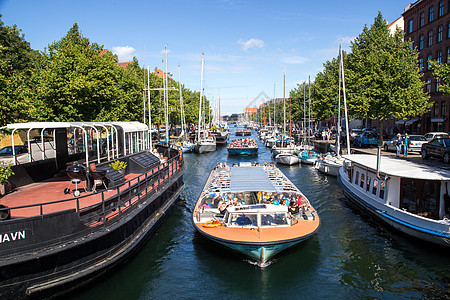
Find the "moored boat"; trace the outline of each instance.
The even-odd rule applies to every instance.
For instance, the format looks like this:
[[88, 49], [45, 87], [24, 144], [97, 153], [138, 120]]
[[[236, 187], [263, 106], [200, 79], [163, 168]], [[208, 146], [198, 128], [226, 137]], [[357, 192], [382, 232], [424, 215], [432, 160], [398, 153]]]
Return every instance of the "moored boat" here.
[[240, 139], [231, 141], [227, 149], [229, 155], [239, 155], [244, 156], [253, 155], [257, 155], [258, 151], [258, 145], [254, 139], [246, 138], [242, 138], [244, 139]]
[[298, 156], [298, 155], [287, 152], [283, 152], [275, 156], [275, 159], [277, 163], [285, 164], [287, 165], [291, 165], [298, 164], [300, 160]]
[[251, 134], [251, 129], [238, 129], [237, 131], [236, 129], [235, 135], [238, 136], [250, 136]]
[[339, 170], [343, 165], [344, 160], [341, 156], [333, 155], [329, 153], [323, 157], [318, 157], [314, 163], [314, 166], [318, 171], [327, 175], [329, 175], [337, 177], [339, 172]]
[[[41, 122], [6, 125], [3, 129], [11, 131], [12, 144], [17, 143], [16, 133], [21, 131], [27, 134], [29, 149], [29, 162], [16, 161], [12, 169], [16, 174], [7, 180], [15, 187], [11, 192], [0, 199], [0, 286], [0, 295], [3, 299], [42, 298], [50, 296], [54, 297], [73, 290], [94, 280], [131, 256], [146, 242], [178, 198], [183, 186], [183, 175], [185, 168], [179, 151], [168, 147], [158, 146], [158, 158], [149, 151], [148, 126], [137, 122]], [[50, 144], [55, 147], [47, 151], [44, 139], [34, 143], [31, 134], [41, 136], [47, 133], [51, 138]], [[124, 174], [112, 168], [114, 162], [123, 167]]]
[[320, 155], [320, 153], [314, 150], [305, 150], [301, 152], [298, 155], [301, 161], [302, 162], [300, 163], [313, 165]]
[[347, 197], [380, 220], [400, 231], [410, 236], [443, 246], [450, 247], [450, 198], [447, 185], [450, 181], [450, 171], [412, 162], [384, 156], [380, 156], [378, 164], [376, 155], [346, 155], [344, 165], [340, 170], [338, 179]]
[[225, 164], [217, 166], [211, 173], [195, 206], [192, 217], [193, 225], [198, 232], [207, 238], [220, 244], [239, 252], [262, 265], [282, 250], [304, 241], [318, 231], [320, 224], [319, 216], [308, 200], [286, 176], [273, 164], [261, 166], [240, 163], [240, 166], [229, 167]]

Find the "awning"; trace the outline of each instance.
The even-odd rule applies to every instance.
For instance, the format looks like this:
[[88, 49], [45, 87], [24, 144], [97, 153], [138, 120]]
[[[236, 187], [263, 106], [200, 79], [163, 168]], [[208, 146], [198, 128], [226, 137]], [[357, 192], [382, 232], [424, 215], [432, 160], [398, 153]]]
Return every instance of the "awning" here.
[[420, 119], [418, 118], [412, 118], [404, 123], [406, 124], [404, 125], [410, 125], [418, 121]]
[[431, 122], [436, 123], [440, 123], [444, 122], [445, 119], [443, 118], [431, 118]]
[[405, 119], [403, 120], [399, 120], [395, 122], [395, 125], [402, 125], [407, 121], [409, 120]]
[[262, 167], [233, 167], [231, 169], [230, 192], [255, 191], [262, 191], [273, 192], [278, 191], [272, 183]]

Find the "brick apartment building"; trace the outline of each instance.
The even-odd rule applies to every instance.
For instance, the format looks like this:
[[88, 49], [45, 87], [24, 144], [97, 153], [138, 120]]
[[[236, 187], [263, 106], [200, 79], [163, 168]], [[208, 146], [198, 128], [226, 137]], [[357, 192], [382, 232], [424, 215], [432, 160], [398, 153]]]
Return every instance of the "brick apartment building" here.
[[[424, 133], [432, 131], [439, 131], [450, 132], [450, 97], [439, 92], [440, 80], [434, 77], [428, 62], [432, 60], [437, 60], [443, 63], [450, 63], [450, 0], [419, 0], [407, 6], [403, 14], [404, 24], [405, 39], [411, 39], [413, 46], [417, 48], [419, 52], [419, 67], [423, 75], [422, 79], [426, 84], [424, 89], [430, 96], [430, 100], [433, 104], [431, 111], [419, 117], [412, 117], [406, 120], [400, 120], [395, 123], [407, 131], [420, 133]], [[409, 124], [410, 128], [406, 128]]]

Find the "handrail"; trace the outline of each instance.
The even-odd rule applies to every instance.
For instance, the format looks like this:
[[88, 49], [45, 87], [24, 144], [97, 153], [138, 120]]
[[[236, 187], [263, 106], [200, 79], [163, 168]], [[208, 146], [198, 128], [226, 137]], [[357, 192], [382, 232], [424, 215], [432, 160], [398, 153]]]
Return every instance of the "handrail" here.
[[[69, 209], [75, 209], [75, 211], [81, 218], [81, 214], [101, 205], [102, 216], [100, 224], [106, 223], [107, 212], [112, 211], [105, 206], [107, 202], [116, 203], [120, 214], [122, 214], [121, 204], [129, 203], [127, 209], [134, 206], [144, 198], [149, 195], [154, 194], [160, 190], [161, 181], [166, 176], [170, 178], [182, 170], [183, 164], [182, 156], [178, 153], [176, 156], [146, 172], [130, 179], [122, 184], [101, 191], [101, 199], [93, 204], [85, 207], [81, 207], [80, 202], [89, 197], [98, 196], [98, 194], [90, 194], [72, 198], [36, 204], [17, 206], [14, 207], [0, 208], [0, 211], [10, 211], [29, 208], [38, 208], [40, 213], [33, 216], [42, 216], [53, 213], [44, 213], [46, 207], [60, 203], [76, 201], [75, 207]], [[112, 195], [108, 194], [105, 198], [105, 192], [110, 192], [115, 190], [117, 192]], [[136, 201], [132, 200], [137, 197]], [[145, 188], [141, 187], [145, 184]], [[177, 151], [172, 149], [172, 151]]]

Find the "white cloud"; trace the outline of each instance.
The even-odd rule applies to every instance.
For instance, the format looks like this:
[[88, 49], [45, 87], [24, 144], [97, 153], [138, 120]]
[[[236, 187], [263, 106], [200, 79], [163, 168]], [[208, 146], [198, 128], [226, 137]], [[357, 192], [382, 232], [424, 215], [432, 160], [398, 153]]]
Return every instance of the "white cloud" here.
[[257, 48], [263, 48], [264, 46], [264, 42], [261, 40], [252, 38], [244, 42], [242, 39], [240, 39], [236, 42], [241, 45], [241, 49], [245, 51], [249, 50], [248, 49], [256, 47]]
[[286, 64], [301, 64], [305, 63], [309, 61], [308, 59], [300, 56], [289, 56], [281, 58], [281, 62], [285, 63]]
[[131, 61], [136, 50], [132, 47], [128, 46], [118, 46], [112, 48], [114, 54], [115, 54], [118, 56], [119, 62], [127, 62]]

